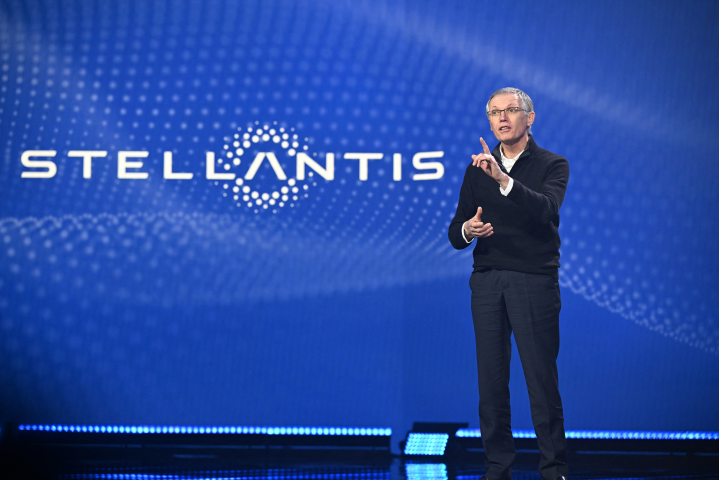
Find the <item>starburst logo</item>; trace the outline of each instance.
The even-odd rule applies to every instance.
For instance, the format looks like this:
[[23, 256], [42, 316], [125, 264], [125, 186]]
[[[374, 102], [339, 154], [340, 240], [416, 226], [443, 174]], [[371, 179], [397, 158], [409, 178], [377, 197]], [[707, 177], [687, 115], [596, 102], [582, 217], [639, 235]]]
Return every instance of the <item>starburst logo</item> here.
[[[275, 121], [273, 125], [255, 123], [255, 127], [238, 127], [236, 132], [224, 139], [223, 152], [216, 162], [218, 167], [228, 172], [251, 160], [251, 164], [242, 178], [235, 173], [213, 174], [220, 178], [224, 196], [235, 202], [237, 207], [253, 209], [257, 214], [261, 210], [271, 209], [275, 214], [278, 208], [292, 207], [303, 198], [307, 198], [311, 187], [316, 186], [316, 182], [305, 182], [304, 167], [300, 173], [301, 179], [288, 176], [279, 160], [278, 155], [283, 159], [295, 157], [302, 167], [308, 164], [323, 173], [326, 178], [333, 176], [333, 167], [329, 173], [328, 168], [319, 166], [308, 154], [308, 138], [300, 139], [294, 128], [279, 127]], [[268, 168], [261, 169], [266, 162], [273, 174], [269, 174]], [[310, 171], [308, 176], [313, 178], [314, 172]], [[279, 146], [279, 154], [274, 152]]]

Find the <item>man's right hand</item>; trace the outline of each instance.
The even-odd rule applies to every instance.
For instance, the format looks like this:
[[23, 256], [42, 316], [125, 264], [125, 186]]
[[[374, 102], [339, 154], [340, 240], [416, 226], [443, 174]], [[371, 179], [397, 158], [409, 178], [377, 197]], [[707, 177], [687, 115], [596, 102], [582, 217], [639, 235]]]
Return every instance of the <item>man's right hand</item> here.
[[482, 238], [487, 237], [493, 234], [493, 227], [488, 223], [484, 224], [481, 220], [482, 208], [478, 207], [476, 215], [464, 224], [464, 232], [468, 242], [473, 238]]

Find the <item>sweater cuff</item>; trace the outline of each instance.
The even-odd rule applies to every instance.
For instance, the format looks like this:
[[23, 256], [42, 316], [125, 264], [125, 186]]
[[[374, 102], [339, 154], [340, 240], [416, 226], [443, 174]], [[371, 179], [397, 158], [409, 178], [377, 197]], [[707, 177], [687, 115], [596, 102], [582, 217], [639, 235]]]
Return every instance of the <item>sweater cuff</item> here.
[[507, 196], [510, 192], [512, 190], [513, 184], [514, 183], [512, 177], [509, 177], [509, 179], [508, 184], [506, 189], [503, 189], [500, 184], [500, 193], [505, 196]]

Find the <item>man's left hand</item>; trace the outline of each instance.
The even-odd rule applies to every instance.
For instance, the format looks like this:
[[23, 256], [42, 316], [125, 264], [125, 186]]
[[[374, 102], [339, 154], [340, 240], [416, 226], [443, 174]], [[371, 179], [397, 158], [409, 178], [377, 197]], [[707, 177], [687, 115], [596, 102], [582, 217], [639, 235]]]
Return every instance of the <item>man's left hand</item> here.
[[509, 181], [509, 176], [502, 171], [496, 160], [492, 155], [487, 145], [482, 138], [480, 138], [484, 151], [484, 152], [477, 155], [472, 155], [473, 165], [482, 168], [484, 172], [497, 181], [503, 189], [506, 189]]

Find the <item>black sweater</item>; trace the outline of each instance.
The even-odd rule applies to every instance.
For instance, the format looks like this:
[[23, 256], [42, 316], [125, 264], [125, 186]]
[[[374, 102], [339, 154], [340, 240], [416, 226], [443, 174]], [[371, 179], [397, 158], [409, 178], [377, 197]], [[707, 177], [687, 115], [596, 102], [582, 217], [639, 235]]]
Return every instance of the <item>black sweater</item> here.
[[[449, 227], [448, 236], [453, 248], [463, 249], [469, 246], [462, 236], [462, 227], [465, 222], [475, 216], [478, 207], [482, 206], [481, 222], [492, 224], [494, 233], [488, 237], [474, 239], [474, 271], [490, 268], [558, 276], [560, 239], [558, 234], [559, 220], [559, 210], [564, 198], [569, 176], [569, 166], [566, 159], [539, 147], [530, 135], [528, 146], [513, 166], [510, 175], [514, 183], [508, 196], [501, 195], [498, 182], [488, 175], [480, 168], [471, 164], [467, 167], [461, 188], [456, 214]], [[501, 154], [499, 144], [491, 153], [501, 166]]]

